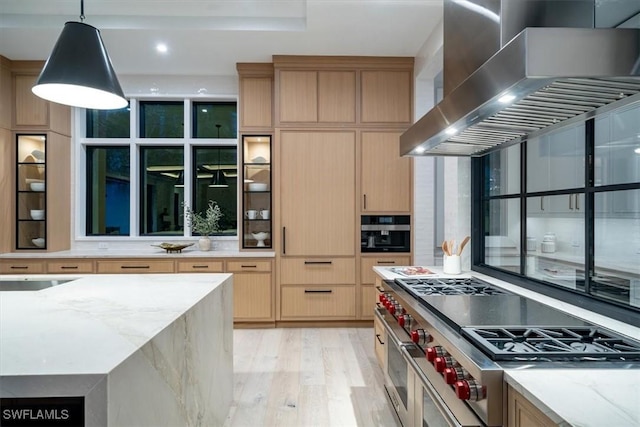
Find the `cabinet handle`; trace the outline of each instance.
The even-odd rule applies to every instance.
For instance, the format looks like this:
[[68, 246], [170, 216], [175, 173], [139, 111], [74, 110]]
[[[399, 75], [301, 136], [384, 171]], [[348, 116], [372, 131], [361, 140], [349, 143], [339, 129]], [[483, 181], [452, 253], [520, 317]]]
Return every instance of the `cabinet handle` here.
[[367, 198], [366, 194], [363, 195], [364, 201], [364, 210], [368, 209], [367, 208]]
[[287, 254], [286, 253], [286, 227], [283, 227], [282, 230], [282, 236], [283, 244], [282, 242], [283, 250], [283, 255]]
[[332, 261], [304, 261], [305, 266], [306, 265], [321, 264], [328, 264], [328, 265], [332, 264]]
[[385, 291], [384, 290], [382, 287], [378, 286], [376, 286], [376, 289], [379, 290], [377, 291], [381, 293]]
[[193, 265], [192, 268], [195, 269], [207, 269], [210, 267], [207, 265]]
[[27, 266], [12, 266], [9, 268], [14, 269], [26, 270], [30, 268]]
[[384, 342], [381, 340], [380, 335], [381, 334], [376, 334], [376, 337], [378, 341], [381, 345], [384, 345]]
[[305, 289], [304, 293], [332, 293], [332, 291], [331, 289], [327, 290], [309, 290]]
[[148, 269], [151, 267], [148, 265], [144, 265], [140, 266], [120, 266], [121, 269]]
[[78, 266], [61, 266], [60, 269], [70, 269], [77, 270], [78, 268]]
[[241, 265], [241, 268], [257, 268], [257, 265]]
[[541, 196], [540, 201], [540, 208], [543, 212], [545, 210], [544, 207], [544, 196]]
[[575, 197], [575, 208], [576, 210], [580, 210], [579, 203], [579, 194], [576, 194]]
[[377, 260], [377, 263], [380, 264], [395, 264], [395, 261], [389, 261]]
[[571, 193], [569, 196], [569, 209], [571, 210], [575, 209], [573, 207], [573, 196]]

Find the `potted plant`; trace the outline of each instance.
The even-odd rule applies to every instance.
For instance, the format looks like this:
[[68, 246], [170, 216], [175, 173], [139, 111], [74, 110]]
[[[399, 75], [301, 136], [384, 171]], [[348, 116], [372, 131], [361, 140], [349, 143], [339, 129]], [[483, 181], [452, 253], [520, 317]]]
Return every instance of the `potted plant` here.
[[219, 230], [219, 220], [223, 215], [219, 206], [214, 201], [210, 200], [207, 208], [205, 212], [194, 212], [191, 207], [185, 205], [185, 218], [193, 233], [198, 233], [200, 236], [198, 243], [201, 250], [206, 251], [210, 250], [211, 246], [211, 241], [209, 236]]

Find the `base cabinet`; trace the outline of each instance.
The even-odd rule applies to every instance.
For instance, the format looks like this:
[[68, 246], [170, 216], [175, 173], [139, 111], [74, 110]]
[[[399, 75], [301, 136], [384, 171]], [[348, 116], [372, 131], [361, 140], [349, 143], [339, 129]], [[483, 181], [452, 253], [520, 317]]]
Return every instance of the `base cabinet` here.
[[508, 386], [508, 427], [549, 427], [558, 425], [522, 395], [510, 386]]
[[272, 276], [272, 261], [268, 260], [254, 260], [249, 259], [241, 261], [228, 261], [226, 272], [233, 274], [234, 312], [234, 322], [248, 322], [273, 321], [275, 311], [274, 306]]
[[281, 320], [355, 320], [355, 285], [306, 285], [302, 286], [296, 285], [281, 285]]

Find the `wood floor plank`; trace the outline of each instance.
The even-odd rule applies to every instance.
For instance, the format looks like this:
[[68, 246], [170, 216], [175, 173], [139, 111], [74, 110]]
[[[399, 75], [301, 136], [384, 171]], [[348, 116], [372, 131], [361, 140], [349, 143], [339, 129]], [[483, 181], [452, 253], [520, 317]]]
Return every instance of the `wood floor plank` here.
[[372, 328], [292, 328], [288, 329], [234, 329], [234, 400], [224, 427], [326, 427], [336, 426], [357, 427], [397, 427], [392, 410], [385, 397], [382, 372], [378, 366], [374, 351]]

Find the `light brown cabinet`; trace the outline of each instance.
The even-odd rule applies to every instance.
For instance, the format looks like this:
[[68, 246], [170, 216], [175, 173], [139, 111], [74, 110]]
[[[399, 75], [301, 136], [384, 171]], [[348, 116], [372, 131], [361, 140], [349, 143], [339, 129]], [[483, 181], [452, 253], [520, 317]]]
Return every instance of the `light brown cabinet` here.
[[59, 260], [47, 260], [46, 265], [46, 269], [47, 273], [58, 274], [68, 273], [69, 274], [77, 274], [94, 273], [94, 262], [91, 260], [62, 259], [61, 259]]
[[274, 75], [273, 64], [267, 63], [240, 63], [236, 66], [239, 77], [239, 109], [240, 127], [241, 131], [262, 130], [266, 130], [270, 131], [273, 125], [273, 77]]
[[227, 261], [227, 272], [233, 273], [234, 307], [234, 321], [239, 322], [247, 322], [270, 321], [274, 321], [274, 307], [272, 271], [272, 261], [247, 259], [240, 261]]
[[280, 209], [282, 233], [281, 254], [287, 256], [355, 256], [355, 244], [355, 132], [347, 131], [283, 131], [279, 134], [281, 163], [280, 188]]
[[180, 260], [176, 262], [176, 273], [217, 273], [224, 272], [224, 261], [211, 261], [204, 259], [202, 260]]
[[361, 75], [361, 123], [366, 124], [403, 124], [410, 125], [413, 119], [412, 112], [413, 73], [409, 70], [362, 70]]
[[399, 156], [399, 138], [402, 132], [372, 132], [368, 131], [361, 134], [361, 195], [360, 202], [362, 211], [367, 213], [376, 212], [387, 212], [410, 213], [412, 208], [412, 189], [413, 163], [411, 158]]
[[508, 386], [508, 427], [550, 427], [558, 425], [539, 409], [535, 406], [522, 395], [510, 386]]
[[150, 273], [174, 273], [174, 260], [160, 260], [140, 259], [130, 260], [98, 260], [96, 263], [96, 272], [103, 274], [127, 274]]
[[351, 284], [355, 283], [355, 259], [351, 258], [285, 258], [281, 259], [280, 280], [281, 284]]
[[355, 320], [355, 285], [281, 285], [281, 320]]
[[352, 70], [348, 71], [329, 70], [325, 71], [305, 70], [280, 70], [278, 74], [279, 100], [278, 107], [280, 123], [355, 123], [356, 115], [356, 72]]
[[380, 367], [384, 370], [387, 364], [386, 357], [386, 350], [385, 345], [386, 335], [384, 327], [380, 320], [374, 317], [374, 333], [375, 335], [374, 348], [377, 360]]
[[5, 274], [40, 274], [45, 272], [45, 264], [43, 261], [23, 260], [14, 259], [12, 260], [0, 260], [0, 273]]

